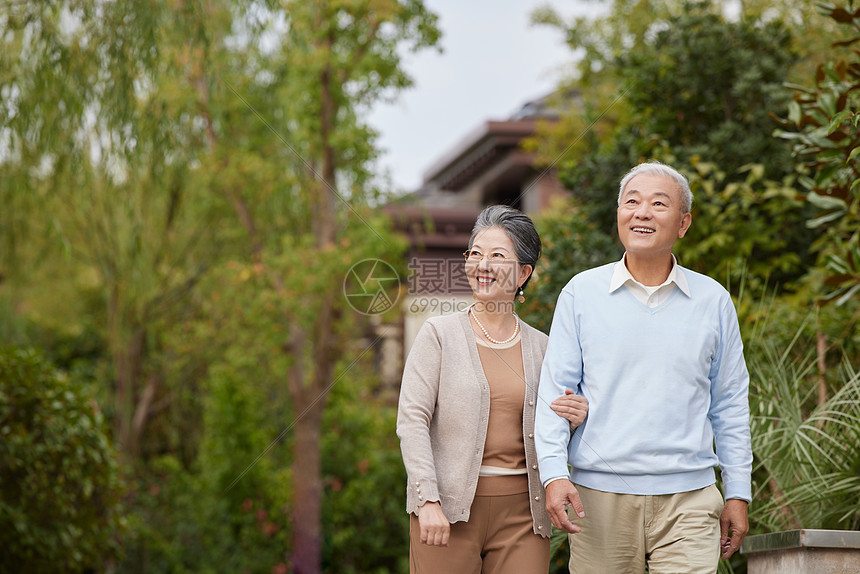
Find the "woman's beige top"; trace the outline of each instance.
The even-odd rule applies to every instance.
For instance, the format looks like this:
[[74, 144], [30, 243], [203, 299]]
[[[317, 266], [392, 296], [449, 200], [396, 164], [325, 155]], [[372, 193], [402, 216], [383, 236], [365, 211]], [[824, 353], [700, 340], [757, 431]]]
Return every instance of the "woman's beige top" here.
[[[401, 388], [397, 422], [397, 432], [408, 479], [406, 512], [417, 514], [419, 507], [427, 501], [439, 501], [446, 516], [451, 523], [468, 520], [483, 458], [490, 416], [490, 390], [467, 312], [427, 319], [418, 333], [406, 362]], [[524, 390], [521, 432], [525, 455], [534, 532], [547, 538], [551, 532], [551, 525], [545, 510], [544, 491], [540, 483], [534, 443], [534, 416], [540, 369], [548, 337], [520, 320]]]
[[506, 344], [495, 344], [476, 336], [477, 348], [484, 373], [490, 387], [490, 410], [480, 476], [494, 476], [518, 473], [526, 474], [525, 443], [521, 425], [524, 410], [525, 388], [521, 337], [519, 333], [514, 340]]

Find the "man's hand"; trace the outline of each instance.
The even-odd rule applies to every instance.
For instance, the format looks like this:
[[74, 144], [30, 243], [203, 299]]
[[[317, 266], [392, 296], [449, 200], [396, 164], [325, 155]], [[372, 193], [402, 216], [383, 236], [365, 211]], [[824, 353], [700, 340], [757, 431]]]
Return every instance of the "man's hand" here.
[[577, 515], [581, 518], [585, 517], [584, 508], [574, 485], [568, 479], [560, 479], [549, 483], [546, 488], [546, 509], [553, 525], [557, 528], [566, 532], [573, 534], [581, 532], [581, 528], [573, 524], [568, 517], [566, 510], [566, 505], [570, 504], [573, 508]]
[[419, 507], [420, 542], [432, 546], [447, 546], [450, 533], [450, 523], [443, 513], [439, 502], [427, 502]]
[[741, 544], [749, 529], [748, 516], [748, 503], [740, 499], [728, 499], [720, 516], [720, 551], [722, 559], [728, 559], [740, 548]]
[[582, 396], [576, 395], [572, 389], [567, 388], [564, 395], [556, 399], [550, 404], [550, 408], [556, 413], [569, 421], [571, 428], [576, 428], [584, 422], [588, 411], [588, 403], [586, 398]]

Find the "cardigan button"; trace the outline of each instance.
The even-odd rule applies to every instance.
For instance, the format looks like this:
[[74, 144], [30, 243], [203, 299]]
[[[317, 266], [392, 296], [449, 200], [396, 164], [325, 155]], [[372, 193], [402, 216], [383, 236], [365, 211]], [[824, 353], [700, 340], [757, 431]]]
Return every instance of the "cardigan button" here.
[[535, 496], [535, 500], [538, 501], [540, 500], [540, 496]]
[[531, 432], [528, 436], [528, 438], [533, 438], [534, 436], [533, 432], [532, 434]]
[[532, 468], [533, 470], [537, 470], [538, 469], [538, 465], [534, 464], [533, 463]]
[[529, 406], [533, 406], [534, 405], [534, 401], [533, 400], [529, 400]]
[[423, 497], [419, 495], [418, 498], [419, 501], [424, 499], [423, 498]]
[[542, 530], [542, 525], [538, 525], [538, 530]]

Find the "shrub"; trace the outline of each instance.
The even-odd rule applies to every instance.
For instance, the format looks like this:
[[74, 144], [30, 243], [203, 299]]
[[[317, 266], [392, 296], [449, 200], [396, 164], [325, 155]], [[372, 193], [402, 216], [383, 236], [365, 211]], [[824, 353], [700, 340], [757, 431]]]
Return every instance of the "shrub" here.
[[0, 549], [0, 571], [52, 572], [59, 571], [78, 572], [95, 567], [114, 556], [116, 546], [113, 537], [123, 523], [118, 510], [120, 489], [115, 454], [104, 431], [103, 417], [95, 402], [86, 396], [80, 384], [57, 371], [35, 351], [0, 346]]

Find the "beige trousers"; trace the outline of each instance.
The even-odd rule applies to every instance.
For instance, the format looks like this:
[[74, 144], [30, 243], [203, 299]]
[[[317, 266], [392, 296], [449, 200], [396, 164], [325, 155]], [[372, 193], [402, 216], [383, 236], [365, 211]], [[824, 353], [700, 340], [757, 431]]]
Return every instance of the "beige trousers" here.
[[650, 574], [706, 574], [716, 572], [719, 558], [720, 516], [725, 502], [715, 484], [699, 490], [667, 495], [636, 495], [608, 493], [576, 485], [587, 516], [581, 519], [569, 511], [571, 521], [582, 528], [582, 532], [569, 536], [571, 554], [569, 566], [571, 574], [643, 574], [647, 563]]
[[[410, 574], [547, 574], [549, 567], [549, 539], [534, 534], [532, 517], [530, 509], [527, 476], [480, 478], [476, 495], [472, 505], [468, 522], [458, 522], [451, 525], [449, 543], [447, 547], [428, 546], [420, 543], [420, 528], [416, 515], [410, 515]], [[512, 489], [520, 491], [513, 494], [496, 494], [510, 492], [512, 483], [518, 485]]]

